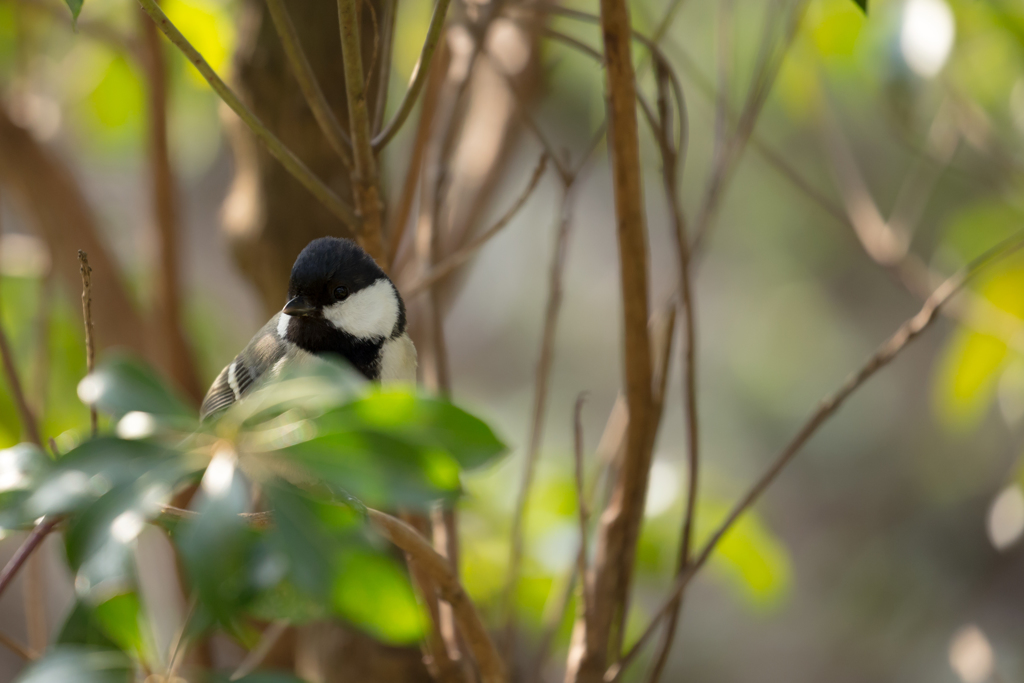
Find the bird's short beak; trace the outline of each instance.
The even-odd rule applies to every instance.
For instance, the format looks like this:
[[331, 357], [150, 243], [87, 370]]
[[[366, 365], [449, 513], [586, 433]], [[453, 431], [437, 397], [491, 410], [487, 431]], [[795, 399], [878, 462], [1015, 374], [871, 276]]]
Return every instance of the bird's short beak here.
[[314, 315], [317, 309], [304, 297], [298, 296], [287, 302], [282, 312], [287, 315], [291, 316], [306, 317]]

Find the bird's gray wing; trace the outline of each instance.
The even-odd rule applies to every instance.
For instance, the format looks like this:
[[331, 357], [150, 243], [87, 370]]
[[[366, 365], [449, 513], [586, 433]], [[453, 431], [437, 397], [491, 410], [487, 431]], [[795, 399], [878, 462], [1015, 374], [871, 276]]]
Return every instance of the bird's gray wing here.
[[278, 336], [277, 325], [280, 314], [273, 317], [253, 338], [228, 366], [221, 371], [209, 389], [200, 409], [200, 419], [205, 420], [208, 416], [226, 409], [245, 395], [273, 368], [274, 364], [288, 353], [290, 345]]

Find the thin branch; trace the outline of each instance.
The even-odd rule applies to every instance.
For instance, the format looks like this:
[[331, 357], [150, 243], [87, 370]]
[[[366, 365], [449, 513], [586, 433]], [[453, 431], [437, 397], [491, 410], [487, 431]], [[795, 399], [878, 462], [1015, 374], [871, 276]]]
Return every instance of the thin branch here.
[[622, 635], [630, 582], [649, 476], [652, 441], [650, 429], [654, 424], [652, 386], [653, 369], [648, 328], [648, 300], [647, 247], [636, 109], [637, 91], [631, 53], [632, 31], [626, 0], [600, 0], [600, 22], [605, 54], [608, 91], [608, 133], [615, 204], [622, 293], [626, 403], [629, 415], [623, 457], [620, 461], [612, 496], [602, 516], [597, 539], [590, 623], [582, 625], [582, 647], [575, 648], [568, 664], [567, 679], [585, 683], [602, 680], [610, 646], [615, 652]]
[[386, 265], [381, 231], [383, 208], [379, 194], [377, 166], [371, 140], [371, 131], [362, 61], [358, 4], [360, 0], [337, 0], [338, 13], [350, 130], [353, 148], [353, 165], [351, 178], [357, 213], [362, 220], [356, 235], [359, 243], [379, 264]]
[[202, 56], [170, 21], [163, 12], [155, 0], [138, 0], [143, 9], [153, 20], [164, 34], [185, 56], [196, 68], [216, 93], [239, 117], [260, 140], [274, 157], [337, 218], [356, 234], [360, 232], [362, 221], [348, 205], [322, 181], [289, 149], [279, 140], [219, 77]]
[[37, 420], [25, 395], [21, 381], [18, 374], [13, 352], [7, 334], [2, 325], [0, 325], [0, 353], [7, 381], [21, 420], [24, 433], [29, 440], [43, 449], [43, 442], [41, 438]]
[[299, 37], [283, 0], [266, 0], [266, 4], [290, 65], [306, 101], [324, 136], [346, 166], [351, 168], [352, 160], [350, 151], [352, 143], [329, 105], [302, 47]]
[[773, 54], [769, 54], [770, 32], [766, 29], [762, 44], [758, 66], [735, 130], [723, 146], [722, 153], [716, 156], [694, 224], [692, 249], [696, 251], [706, 236], [717, 213], [718, 206], [733, 175], [737, 164], [752, 133], [789, 48], [795, 37], [802, 21], [808, 0], [798, 0], [785, 33], [781, 49]]
[[550, 155], [542, 154], [527, 186], [514, 203], [492, 226], [480, 233], [456, 251], [450, 254], [441, 261], [433, 266], [429, 272], [407, 287], [403, 288], [403, 295], [409, 299], [446, 277], [470, 259], [482, 247], [511, 221], [533, 193], [545, 171]]
[[591, 601], [587, 579], [588, 573], [587, 569], [589, 553], [587, 541], [589, 521], [589, 513], [584, 491], [584, 465], [583, 442], [582, 411], [586, 397], [586, 392], [582, 392], [577, 398], [574, 410], [574, 457], [578, 520], [580, 535], [580, 545], [578, 555], [578, 574], [581, 579], [580, 593], [582, 605], [581, 609], [584, 623], [588, 621]]
[[372, 141], [373, 149], [378, 151], [388, 144], [402, 127], [413, 109], [418, 96], [426, 81], [430, 64], [441, 37], [445, 22], [450, 0], [437, 0], [433, 12], [420, 56], [413, 70], [408, 89], [394, 116], [380, 133]]
[[572, 217], [573, 187], [568, 187], [563, 194], [560, 219], [549, 273], [547, 301], [541, 339], [540, 352], [535, 372], [534, 389], [528, 446], [525, 458], [523, 474], [513, 514], [508, 574], [506, 580], [503, 599], [503, 614], [505, 621], [505, 640], [507, 659], [511, 651], [516, 620], [515, 605], [521, 570], [524, 547], [524, 533], [529, 497], [541, 444], [547, 407], [548, 391], [555, 347], [555, 340], [563, 295], [563, 281]]
[[[699, 457], [699, 430], [697, 396], [696, 329], [696, 316], [691, 267], [691, 258], [684, 217], [679, 196], [679, 161], [670, 137], [672, 127], [664, 74], [658, 65], [658, 100], [660, 123], [659, 149], [663, 162], [663, 183], [671, 214], [677, 251], [679, 284], [684, 331], [683, 348], [682, 379], [688, 457], [687, 500], [677, 558], [676, 575], [681, 575], [689, 564], [698, 493]], [[682, 599], [680, 595], [671, 614], [656, 655], [649, 679], [650, 683], [658, 683], [668, 660], [680, 614]]]
[[[88, 375], [93, 372], [95, 365], [94, 327], [92, 315], [92, 269], [88, 261], [88, 254], [83, 250], [78, 250], [78, 255], [83, 288], [82, 295], [82, 306], [85, 334], [86, 361]], [[91, 435], [96, 438], [98, 432], [98, 414], [94, 405], [90, 405], [90, 415]]]
[[449, 66], [450, 56], [447, 43], [442, 43], [437, 57], [432, 63], [427, 79], [426, 91], [424, 95], [411, 152], [405, 177], [396, 207], [391, 213], [387, 235], [388, 243], [388, 263], [396, 273], [396, 258], [409, 223], [409, 219], [430, 141], [434, 122]]
[[140, 28], [140, 61], [146, 74], [148, 146], [147, 153], [150, 169], [152, 211], [157, 229], [159, 249], [154, 335], [160, 363], [163, 370], [180, 385], [193, 400], [200, 401], [204, 392], [197, 373], [192, 353], [182, 329], [182, 309], [179, 260], [179, 223], [176, 195], [177, 191], [168, 138], [168, 85], [165, 58], [157, 28], [147, 17], [139, 14]]
[[229, 678], [230, 681], [235, 681], [253, 672], [263, 661], [280, 638], [290, 625], [290, 621], [286, 619], [273, 621], [263, 632], [258, 643], [245, 657]]
[[475, 660], [481, 676], [481, 683], [505, 683], [507, 679], [505, 668], [476, 608], [460, 583], [449, 562], [442, 556], [414, 529], [397, 518], [377, 510], [369, 509], [368, 514], [370, 522], [389, 540], [412, 557], [415, 562], [432, 578], [441, 596], [452, 606], [457, 624]]
[[643, 633], [620, 663], [607, 671], [604, 680], [609, 683], [618, 680], [627, 666], [650, 639], [663, 619], [673, 612], [676, 602], [683, 594], [690, 581], [706, 562], [722, 539], [744, 513], [751, 508], [768, 487], [823, 424], [834, 415], [848, 398], [869, 379], [895, 359], [900, 352], [932, 325], [941, 310], [964, 286], [981, 272], [1024, 247], [1024, 230], [998, 243], [945, 281], [931, 294], [917, 313], [902, 324], [892, 336], [881, 345], [862, 367], [848, 377], [838, 390], [823, 399], [795, 435], [776, 457], [771, 465], [736, 504], [683, 574], [677, 578], [669, 595]]
[[19, 643], [11, 637], [1, 632], [0, 633], [0, 645], [3, 645], [23, 659], [30, 661], [38, 659], [40, 655], [34, 650]]
[[46, 537], [60, 521], [61, 517], [50, 517], [42, 520], [32, 531], [5, 566], [0, 574], [0, 597], [3, 594], [15, 577], [17, 573]]

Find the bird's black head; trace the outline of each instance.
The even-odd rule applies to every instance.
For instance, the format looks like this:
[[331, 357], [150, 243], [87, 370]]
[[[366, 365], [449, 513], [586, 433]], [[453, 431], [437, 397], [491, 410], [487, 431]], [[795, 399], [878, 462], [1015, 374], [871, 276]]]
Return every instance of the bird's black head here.
[[312, 241], [299, 255], [291, 272], [287, 303], [282, 312], [278, 329], [280, 336], [314, 354], [336, 353], [345, 357], [366, 375], [373, 377], [371, 365], [376, 362], [379, 349], [386, 339], [398, 336], [405, 331], [405, 312], [403, 302], [391, 281], [373, 259], [352, 240], [324, 237]]

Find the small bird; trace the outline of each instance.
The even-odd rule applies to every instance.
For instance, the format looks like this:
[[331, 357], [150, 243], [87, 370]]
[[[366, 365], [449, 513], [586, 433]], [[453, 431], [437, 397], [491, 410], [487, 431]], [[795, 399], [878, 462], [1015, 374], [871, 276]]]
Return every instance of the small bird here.
[[325, 237], [311, 241], [299, 255], [291, 271], [286, 305], [259, 330], [249, 343], [218, 376], [208, 391], [200, 410], [200, 418], [204, 419], [236, 402], [263, 379], [276, 375], [285, 364], [306, 356], [340, 356], [367, 378], [374, 381], [416, 383], [417, 351], [407, 333], [405, 307], [396, 287], [374, 260], [352, 240]]

